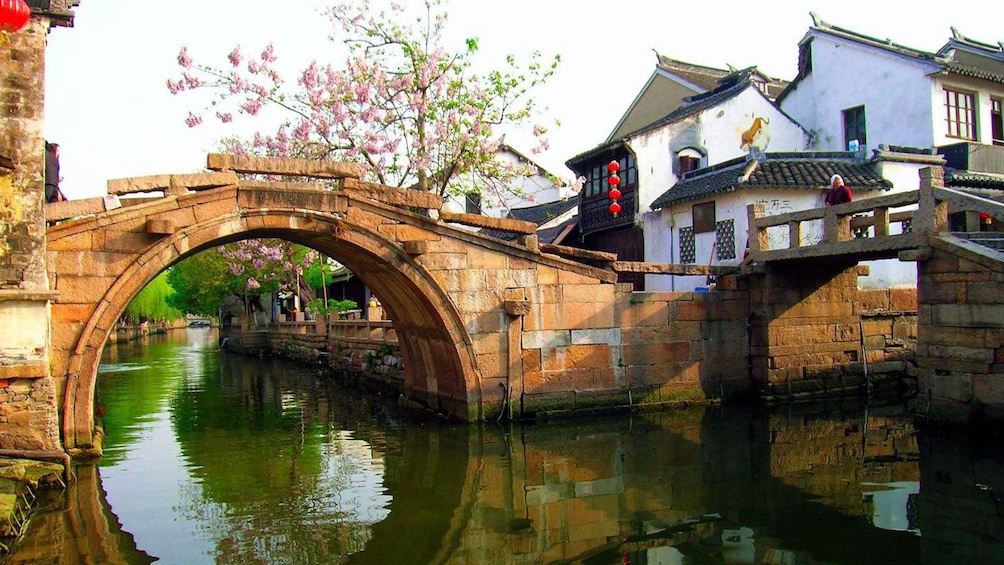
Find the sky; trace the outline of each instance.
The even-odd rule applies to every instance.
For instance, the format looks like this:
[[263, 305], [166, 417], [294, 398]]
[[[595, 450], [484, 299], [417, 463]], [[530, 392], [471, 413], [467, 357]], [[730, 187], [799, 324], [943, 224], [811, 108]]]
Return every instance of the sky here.
[[[934, 52], [949, 39], [952, 26], [968, 37], [991, 44], [1004, 40], [1004, 1], [976, 0], [958, 8], [920, 9], [899, 2], [847, 0], [685, 3], [650, 0], [620, 0], [615, 2], [548, 0], [452, 0], [448, 2], [447, 47], [459, 47], [467, 36], [479, 38], [478, 65], [497, 68], [509, 53], [524, 61], [533, 50], [562, 57], [556, 76], [535, 94], [548, 119], [560, 120], [561, 126], [550, 131], [550, 150], [535, 159], [558, 176], [572, 177], [562, 166], [567, 159], [601, 144], [655, 70], [656, 52], [680, 61], [720, 68], [756, 66], [770, 77], [792, 79], [796, 72], [798, 43], [812, 23], [810, 12], [834, 25], [922, 50]], [[205, 170], [206, 154], [217, 150], [217, 140], [227, 135], [274, 131], [274, 124], [239, 119], [223, 125], [209, 115], [194, 129], [184, 124], [189, 111], [202, 112], [206, 99], [169, 93], [165, 80], [178, 77], [177, 53], [184, 45], [195, 61], [225, 66], [227, 54], [238, 44], [245, 53], [256, 53], [273, 43], [285, 79], [290, 83], [309, 62], [338, 63], [342, 47], [328, 38], [335, 29], [321, 11], [335, 0], [174, 0], [168, 3], [145, 0], [80, 0], [73, 28], [53, 28], [46, 51], [45, 136], [61, 146], [62, 191], [71, 199], [106, 195], [107, 179]]]

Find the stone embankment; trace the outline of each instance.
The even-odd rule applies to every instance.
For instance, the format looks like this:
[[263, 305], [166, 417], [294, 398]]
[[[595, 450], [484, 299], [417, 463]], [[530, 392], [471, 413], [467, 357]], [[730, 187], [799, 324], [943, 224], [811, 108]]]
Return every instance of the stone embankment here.
[[186, 323], [182, 320], [178, 320], [173, 322], [150, 322], [132, 325], [119, 325], [112, 331], [108, 338], [109, 342], [122, 343], [135, 340], [150, 335], [164, 334], [171, 330], [186, 328]]
[[247, 327], [236, 324], [221, 329], [221, 348], [245, 354], [268, 354], [323, 367], [328, 370], [362, 377], [395, 387], [402, 386], [404, 367], [396, 335], [391, 322], [386, 320], [340, 319], [321, 319], [312, 321], [284, 321], [264, 327]]

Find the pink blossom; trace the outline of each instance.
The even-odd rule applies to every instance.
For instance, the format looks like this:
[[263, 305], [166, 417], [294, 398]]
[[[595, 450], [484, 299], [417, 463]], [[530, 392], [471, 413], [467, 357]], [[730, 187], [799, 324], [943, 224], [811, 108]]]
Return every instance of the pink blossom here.
[[187, 47], [182, 47], [177, 57], [178, 63], [180, 66], [186, 69], [191, 68], [193, 62], [189, 55], [188, 56]]
[[217, 118], [223, 123], [230, 123], [233, 118], [231, 113], [227, 112], [219, 112], [219, 110], [216, 114]]
[[299, 141], [303, 142], [308, 140], [310, 135], [311, 127], [311, 123], [306, 121], [301, 122], [294, 132], [294, 137]]
[[238, 45], [229, 53], [228, 58], [230, 62], [233, 67], [238, 67], [242, 63], [243, 57], [240, 50], [240, 46]]
[[173, 81], [168, 78], [166, 82], [168, 90], [173, 94], [176, 94], [185, 90], [185, 86], [183, 81]]
[[257, 99], [251, 99], [246, 101], [242, 104], [240, 106], [243, 111], [251, 115], [256, 115], [261, 110], [262, 106], [262, 102]]
[[185, 120], [185, 122], [190, 128], [199, 125], [202, 121], [201, 117], [190, 112], [188, 116]]
[[191, 89], [194, 89], [202, 86], [201, 80], [196, 76], [186, 72], [182, 76], [186, 86]]
[[277, 58], [274, 53], [274, 46], [270, 43], [263, 51], [261, 54], [261, 59], [266, 62], [271, 63], [276, 62]]
[[260, 283], [253, 277], [247, 280], [247, 288], [251, 290], [255, 290], [261, 287]]

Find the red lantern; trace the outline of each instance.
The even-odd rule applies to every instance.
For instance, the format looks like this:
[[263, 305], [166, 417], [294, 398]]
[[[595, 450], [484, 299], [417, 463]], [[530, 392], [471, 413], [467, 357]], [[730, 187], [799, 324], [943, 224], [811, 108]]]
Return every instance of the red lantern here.
[[612, 161], [608, 164], [607, 168], [609, 173], [613, 174], [619, 171], [620, 170], [620, 166], [618, 162], [616, 161]]
[[609, 207], [609, 210], [615, 218], [622, 210], [622, 208], [619, 203], [615, 201], [615, 202], [611, 203]]
[[619, 185], [621, 181], [621, 180], [618, 175], [614, 174], [613, 174], [609, 177], [608, 182], [610, 186], [615, 187]]
[[0, 0], [0, 31], [7, 33], [12, 33], [21, 30], [27, 23], [30, 17], [30, 9], [24, 0]]
[[612, 188], [609, 192], [609, 196], [612, 200], [616, 200], [620, 199], [622, 195], [620, 190], [616, 188]]

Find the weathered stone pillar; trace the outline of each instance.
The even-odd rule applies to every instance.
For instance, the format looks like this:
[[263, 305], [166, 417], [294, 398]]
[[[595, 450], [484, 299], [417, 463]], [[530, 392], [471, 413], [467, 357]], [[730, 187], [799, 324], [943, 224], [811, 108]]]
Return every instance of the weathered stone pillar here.
[[939, 249], [938, 241], [934, 241], [931, 258], [918, 264], [919, 273], [917, 362], [919, 369], [917, 414], [948, 423], [963, 423], [984, 418], [999, 423], [1004, 421], [1004, 268], [1000, 253], [990, 249]]
[[861, 361], [860, 326], [856, 264], [835, 263], [801, 264], [796, 265], [770, 264], [765, 274], [750, 277], [750, 329], [751, 373], [754, 389], [761, 394], [786, 396], [810, 393], [822, 394], [864, 386], [864, 373]]
[[39, 450], [60, 449], [56, 394], [48, 363], [49, 323], [49, 302], [55, 295], [49, 291], [46, 264], [44, 202], [44, 55], [49, 19], [33, 17], [25, 29], [9, 35], [11, 41], [0, 50], [0, 155], [9, 159], [0, 178], [0, 323], [0, 448]]
[[69, 0], [44, 1], [45, 9], [35, 9], [25, 28], [9, 35], [9, 41], [0, 47], [0, 449], [41, 450], [62, 450], [59, 434], [57, 390], [49, 368], [50, 303], [56, 296], [49, 284], [46, 261], [46, 225], [44, 211], [44, 181], [45, 141], [43, 136], [45, 57], [47, 34], [52, 25], [68, 25], [72, 20]]

